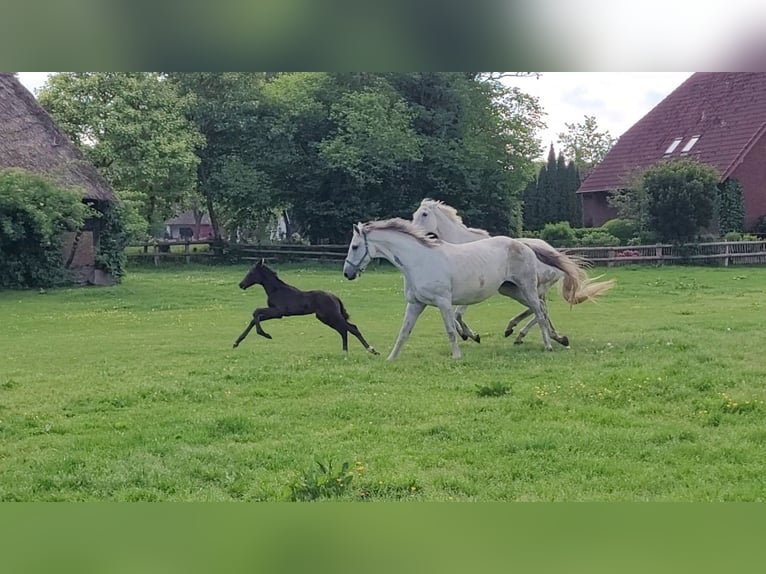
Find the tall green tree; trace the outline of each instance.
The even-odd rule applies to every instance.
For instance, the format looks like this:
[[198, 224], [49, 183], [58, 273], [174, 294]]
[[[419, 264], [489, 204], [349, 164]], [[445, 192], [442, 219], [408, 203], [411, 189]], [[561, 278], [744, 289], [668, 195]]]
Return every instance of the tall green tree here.
[[222, 229], [234, 230], [258, 227], [278, 204], [269, 175], [260, 166], [262, 155], [270, 153], [269, 147], [271, 140], [263, 108], [263, 86], [267, 79], [266, 74], [237, 72], [215, 72], [182, 73], [168, 73], [169, 80], [179, 92], [192, 102], [186, 115], [205, 139], [195, 148], [198, 159], [196, 176], [198, 189], [202, 195], [216, 236], [222, 236]]
[[596, 165], [602, 161], [617, 139], [610, 134], [608, 130], [599, 131], [595, 116], [585, 115], [583, 121], [579, 123], [565, 123], [566, 131], [559, 134], [558, 141], [561, 150], [577, 167], [581, 173], [586, 173]]
[[719, 184], [717, 190], [715, 212], [716, 210], [717, 221], [720, 234], [724, 235], [729, 232], [744, 232], [745, 210], [741, 184], [736, 179], [730, 178], [723, 183]]
[[57, 121], [59, 125], [116, 190], [119, 195], [125, 194], [141, 205], [141, 213], [149, 224], [159, 222], [195, 193], [195, 174], [198, 161], [195, 150], [203, 141], [199, 133], [186, 117], [191, 102], [176, 91], [171, 83], [158, 73], [78, 72], [53, 74], [39, 92], [38, 99]]

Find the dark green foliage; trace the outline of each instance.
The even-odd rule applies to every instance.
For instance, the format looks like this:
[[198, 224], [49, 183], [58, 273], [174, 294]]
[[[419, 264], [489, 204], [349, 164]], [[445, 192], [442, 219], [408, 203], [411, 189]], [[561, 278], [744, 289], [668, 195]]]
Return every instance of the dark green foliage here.
[[334, 468], [331, 460], [326, 463], [316, 461], [317, 468], [304, 472], [301, 477], [292, 482], [288, 487], [287, 497], [289, 501], [312, 501], [323, 498], [335, 498], [343, 495], [347, 490], [354, 477], [353, 473], [348, 462], [344, 462], [339, 469]]
[[639, 226], [637, 222], [633, 220], [620, 218], [615, 218], [604, 223], [601, 227], [605, 232], [617, 238], [620, 242], [620, 244], [624, 245], [633, 238], [638, 236], [639, 230]]
[[701, 228], [707, 226], [712, 220], [719, 176], [714, 168], [689, 160], [676, 160], [658, 164], [646, 170], [642, 179], [642, 186], [646, 192], [650, 228], [657, 232], [661, 241], [682, 242], [693, 240]]
[[592, 247], [598, 247], [615, 246], [623, 244], [618, 238], [605, 231], [598, 229], [594, 229], [584, 235], [580, 238], [579, 243], [581, 246]]
[[724, 235], [729, 232], [740, 232], [744, 231], [745, 208], [741, 184], [735, 179], [729, 179], [717, 186], [716, 209], [720, 235]]
[[476, 385], [476, 394], [481, 397], [497, 397], [507, 395], [510, 391], [510, 387], [498, 381], [494, 381], [485, 385]]
[[81, 201], [81, 194], [75, 191], [61, 189], [46, 178], [17, 169], [0, 170], [0, 288], [48, 287], [64, 282], [64, 263], [61, 251], [61, 237], [63, 232], [81, 230], [88, 209]]
[[540, 234], [540, 238], [546, 241], [555, 247], [566, 247], [576, 245], [577, 239], [575, 232], [567, 221], [555, 223], [546, 223]]
[[762, 216], [757, 219], [755, 224], [752, 229], [753, 233], [763, 236], [766, 236], [766, 216]]
[[96, 256], [96, 263], [98, 267], [108, 272], [118, 281], [124, 274], [124, 269], [127, 258], [124, 250], [131, 238], [126, 225], [126, 208], [118, 204], [109, 204], [99, 213], [100, 229], [98, 248]]
[[529, 182], [526, 187], [523, 194], [524, 206], [524, 230], [535, 230], [542, 229], [545, 224], [560, 221], [566, 221], [575, 226], [581, 225], [581, 213], [580, 200], [576, 193], [580, 183], [579, 174], [577, 168], [573, 162], [567, 162], [563, 154], [556, 155], [552, 145], [548, 154], [546, 163], [541, 167], [536, 179]]
[[207, 140], [200, 150], [199, 186], [214, 217], [219, 211], [222, 226], [230, 229], [258, 225], [261, 218], [286, 207], [297, 230], [314, 242], [346, 242], [352, 222], [410, 215], [424, 196], [446, 201], [458, 209], [467, 224], [506, 234], [518, 228], [518, 196], [529, 175], [538, 145], [534, 134], [541, 124], [541, 109], [534, 99], [499, 83], [455, 73], [285, 73], [274, 76], [242, 73], [170, 74], [180, 91], [195, 96], [191, 117]]

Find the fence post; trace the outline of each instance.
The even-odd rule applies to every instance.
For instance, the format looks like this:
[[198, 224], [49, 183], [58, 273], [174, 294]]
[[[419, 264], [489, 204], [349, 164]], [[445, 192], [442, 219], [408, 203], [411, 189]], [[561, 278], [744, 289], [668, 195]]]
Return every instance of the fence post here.
[[159, 246], [156, 242], [153, 247], [154, 259], [154, 263], [156, 267], [159, 266]]
[[608, 251], [608, 259], [607, 266], [610, 267], [614, 266], [614, 261], [616, 257], [616, 252], [614, 249], [610, 248]]
[[729, 266], [729, 262], [730, 246], [728, 242], [726, 242], [725, 245], [725, 253], [726, 257], [724, 259], [724, 265], [725, 267]]
[[190, 244], [187, 240], [184, 244], [184, 253], [186, 253], [187, 254], [185, 258], [185, 263], [188, 264], [190, 263], [189, 248]]
[[660, 244], [656, 244], [655, 253], [658, 262], [661, 263], [663, 262], [663, 252], [662, 245]]

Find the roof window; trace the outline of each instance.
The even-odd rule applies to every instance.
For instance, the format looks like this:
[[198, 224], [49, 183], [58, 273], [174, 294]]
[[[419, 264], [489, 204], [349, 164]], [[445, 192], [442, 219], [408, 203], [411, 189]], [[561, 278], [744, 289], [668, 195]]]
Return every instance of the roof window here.
[[681, 142], [683, 138], [676, 138], [669, 146], [665, 151], [665, 155], [668, 155], [672, 153], [678, 146]]
[[690, 138], [690, 139], [682, 149], [680, 154], [687, 154], [697, 142], [700, 138], [700, 136], [698, 135]]

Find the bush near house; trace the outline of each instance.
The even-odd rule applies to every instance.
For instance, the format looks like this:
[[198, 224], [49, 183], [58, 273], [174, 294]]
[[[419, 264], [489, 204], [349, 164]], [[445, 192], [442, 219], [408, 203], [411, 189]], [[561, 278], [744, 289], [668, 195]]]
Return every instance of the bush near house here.
[[64, 281], [64, 263], [61, 252], [61, 237], [63, 232], [79, 230], [82, 226], [88, 209], [81, 201], [81, 195], [75, 191], [63, 190], [44, 177], [18, 169], [0, 170], [0, 288], [50, 287]]

